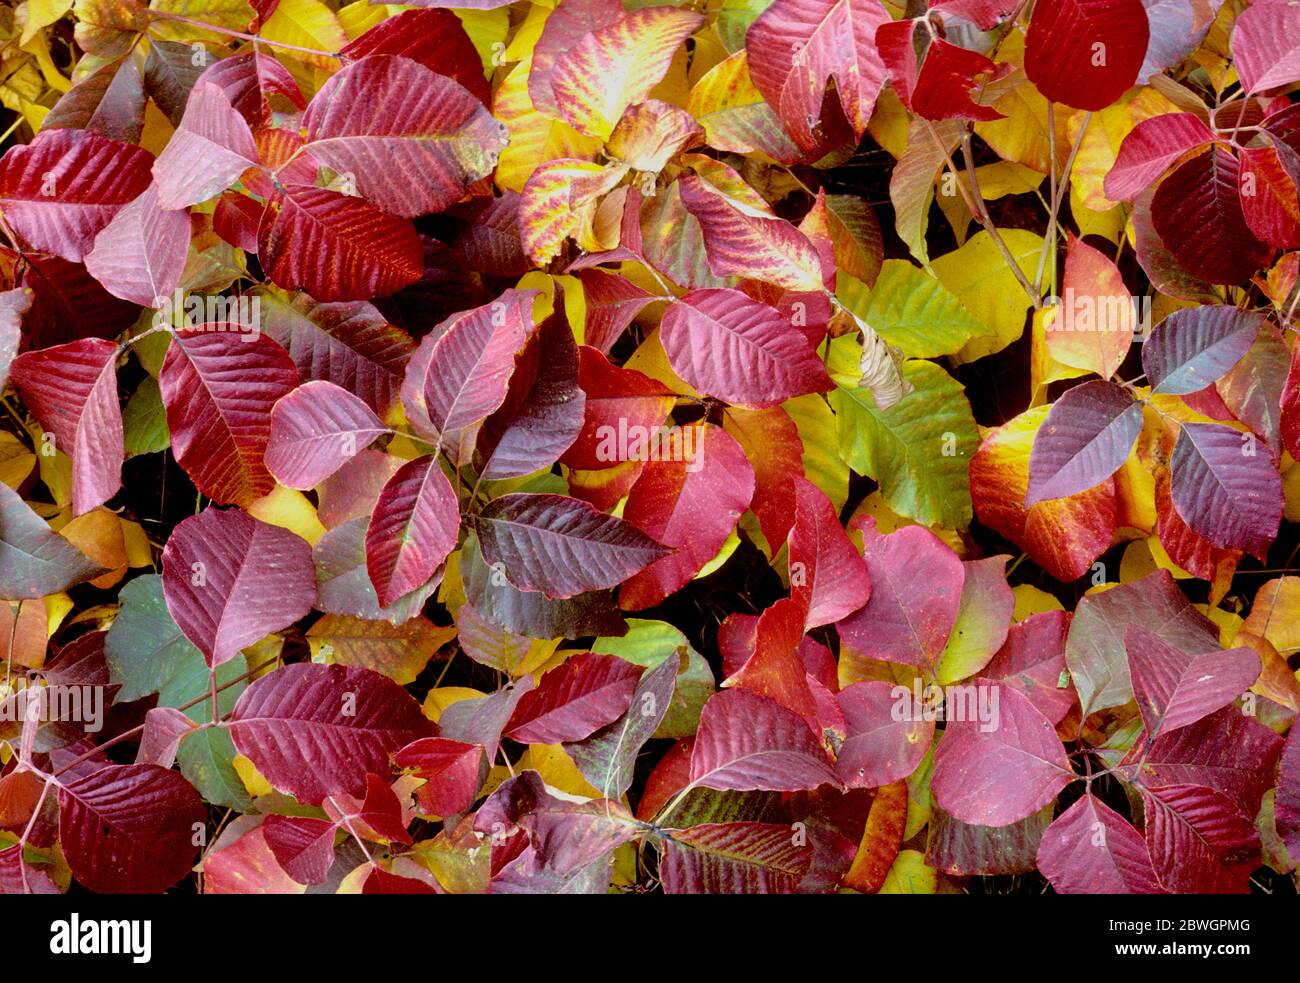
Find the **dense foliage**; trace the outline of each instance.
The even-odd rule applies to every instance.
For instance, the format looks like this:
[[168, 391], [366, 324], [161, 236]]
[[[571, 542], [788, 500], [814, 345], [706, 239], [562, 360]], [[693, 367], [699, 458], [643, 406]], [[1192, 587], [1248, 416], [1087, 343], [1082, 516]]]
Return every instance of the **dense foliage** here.
[[0, 382], [5, 391], [0, 459], [0, 892], [912, 892], [1038, 890], [1148, 893], [1293, 891], [1300, 848], [1300, 538], [1300, 348], [1292, 337], [1300, 285], [1300, 4], [1279, 0], [790, 0], [429, 0], [407, 6], [298, 0], [23, 0], [0, 9]]

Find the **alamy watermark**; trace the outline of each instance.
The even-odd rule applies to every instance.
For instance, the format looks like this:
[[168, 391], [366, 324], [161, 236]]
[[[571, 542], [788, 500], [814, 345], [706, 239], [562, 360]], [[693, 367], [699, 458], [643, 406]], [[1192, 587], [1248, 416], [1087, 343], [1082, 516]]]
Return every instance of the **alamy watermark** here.
[[1000, 724], [1000, 688], [997, 684], [975, 683], [941, 686], [934, 684], [922, 685], [921, 679], [915, 678], [911, 687], [897, 685], [890, 691], [894, 701], [891, 711], [892, 719], [899, 722], [922, 720], [926, 721], [971, 722], [977, 723], [981, 732], [989, 733], [997, 730]]
[[97, 685], [71, 685], [55, 684], [43, 685], [36, 679], [31, 679], [26, 687], [0, 700], [0, 722], [21, 723], [29, 720], [40, 723], [55, 722], [73, 722], [83, 725], [85, 732], [94, 733], [102, 730], [104, 719], [104, 687]]
[[597, 447], [595, 453], [598, 460], [609, 464], [630, 461], [685, 462], [687, 472], [698, 472], [703, 466], [704, 453], [701, 427], [671, 425], [652, 427], [629, 423], [626, 417], [619, 417], [617, 425], [603, 424], [596, 429]]
[[151, 323], [154, 328], [170, 325], [183, 330], [228, 331], [239, 334], [241, 341], [255, 342], [261, 332], [261, 297], [256, 295], [231, 296], [187, 294], [178, 287], [173, 295], [155, 298], [156, 311]]

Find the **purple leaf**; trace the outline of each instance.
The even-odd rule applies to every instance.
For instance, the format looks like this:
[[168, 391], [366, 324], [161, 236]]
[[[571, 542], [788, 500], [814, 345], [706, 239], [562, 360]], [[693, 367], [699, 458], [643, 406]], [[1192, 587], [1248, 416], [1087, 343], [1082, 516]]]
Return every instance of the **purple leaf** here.
[[1154, 328], [1142, 347], [1142, 363], [1153, 393], [1183, 395], [1197, 392], [1211, 385], [1236, 365], [1251, 347], [1264, 321], [1258, 313], [1221, 305], [1206, 305], [1173, 312]]
[[377, 438], [390, 431], [364, 401], [330, 382], [314, 381], [305, 384], [277, 401], [271, 412], [271, 428], [264, 459], [266, 466], [279, 482], [287, 487], [304, 490], [313, 488]]
[[1183, 423], [1171, 459], [1171, 498], [1179, 515], [1191, 529], [1214, 546], [1225, 549], [1241, 549], [1263, 559], [1278, 530], [1284, 507], [1282, 484], [1271, 451], [1255, 442], [1254, 436], [1223, 425]]
[[1143, 788], [1141, 794], [1145, 809], [1146, 841], [1158, 879], [1167, 890], [1174, 893], [1247, 893], [1249, 875], [1257, 865], [1261, 839], [1251, 821], [1227, 795], [1199, 785], [1172, 785], [1153, 788]]
[[1086, 793], [1056, 819], [1043, 836], [1037, 855], [1039, 868], [1058, 894], [1151, 894], [1166, 893], [1157, 880], [1148, 849], [1142, 837], [1129, 822], [1090, 793]]
[[1124, 464], [1142, 428], [1143, 416], [1142, 405], [1121, 387], [1106, 381], [1096, 380], [1074, 387], [1063, 394], [1052, 406], [1035, 436], [1029, 464], [1029, 484], [1025, 505], [1029, 507], [1043, 501], [1066, 497], [1090, 489], [1108, 478]]
[[811, 865], [813, 850], [807, 843], [797, 843], [788, 825], [750, 822], [706, 823], [670, 833], [666, 839], [660, 872], [665, 894], [750, 894], [793, 893]]
[[158, 187], [158, 204], [165, 210], [179, 209], [213, 198], [233, 185], [246, 169], [259, 163], [259, 153], [248, 123], [233, 107], [222, 89], [208, 81], [200, 80], [192, 91], [180, 125], [153, 166], [153, 175]]
[[170, 298], [181, 280], [189, 250], [191, 227], [190, 214], [185, 210], [167, 211], [159, 207], [157, 184], [151, 184], [147, 190], [119, 211], [108, 225], [96, 236], [93, 248], [84, 259], [87, 270], [113, 295], [145, 307], [159, 307], [165, 298]]
[[456, 545], [460, 523], [459, 505], [453, 488], [434, 456], [425, 456], [406, 463], [386, 484], [375, 506], [365, 537], [367, 571], [381, 606], [387, 607], [429, 581]]
[[1157, 635], [1135, 622], [1126, 629], [1125, 640], [1136, 699], [1150, 739], [1193, 723], [1230, 704], [1255, 682], [1262, 668], [1260, 657], [1253, 649], [1242, 647], [1226, 651], [1214, 650], [1193, 655], [1168, 644]]

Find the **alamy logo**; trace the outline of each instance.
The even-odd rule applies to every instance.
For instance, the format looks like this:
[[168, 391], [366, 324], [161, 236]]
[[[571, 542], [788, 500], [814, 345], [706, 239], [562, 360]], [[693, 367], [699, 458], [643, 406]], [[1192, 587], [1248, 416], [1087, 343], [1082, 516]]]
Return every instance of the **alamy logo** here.
[[598, 460], [610, 463], [634, 461], [660, 461], [685, 462], [687, 471], [693, 473], [703, 468], [703, 447], [700, 427], [671, 425], [651, 428], [636, 424], [630, 425], [625, 417], [619, 417], [617, 427], [605, 423], [596, 429], [595, 436], [599, 442], [595, 452]]
[[147, 920], [119, 920], [81, 919], [78, 912], [73, 912], [68, 920], [56, 920], [51, 925], [50, 952], [57, 955], [110, 954], [129, 954], [135, 964], [149, 963], [151, 957], [151, 922]]
[[1078, 291], [1068, 286], [1060, 297], [1052, 296], [1045, 299], [1045, 306], [1056, 309], [1055, 318], [1047, 324], [1052, 332], [1105, 332], [1132, 331], [1138, 340], [1144, 341], [1150, 334], [1152, 326], [1152, 313], [1151, 298], [1144, 296], [1100, 295]]
[[30, 720], [38, 722], [65, 721], [83, 724], [86, 731], [93, 733], [102, 730], [104, 714], [104, 700], [103, 687], [94, 685], [41, 685], [37, 678], [32, 678], [26, 687], [6, 697], [0, 688], [0, 721], [18, 723]]
[[254, 295], [229, 296], [188, 294], [177, 288], [172, 296], [155, 297], [156, 312], [151, 325], [156, 328], [169, 324], [183, 330], [229, 331], [239, 334], [241, 341], [254, 342], [261, 333], [261, 297]]

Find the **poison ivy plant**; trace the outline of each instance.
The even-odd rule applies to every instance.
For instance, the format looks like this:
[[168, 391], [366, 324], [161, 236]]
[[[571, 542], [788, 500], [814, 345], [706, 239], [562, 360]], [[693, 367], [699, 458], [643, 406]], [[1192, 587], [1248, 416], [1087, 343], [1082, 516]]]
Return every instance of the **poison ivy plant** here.
[[0, 893], [115, 892], [289, 893], [948, 892], [1009, 874], [1035, 893], [1294, 891], [1300, 854], [1300, 538], [1300, 345], [1300, 6], [1288, 1], [745, 0], [698, 4], [609, 0], [454, 0], [405, 6], [334, 0], [21, 0], [0, 11], [0, 660]]

